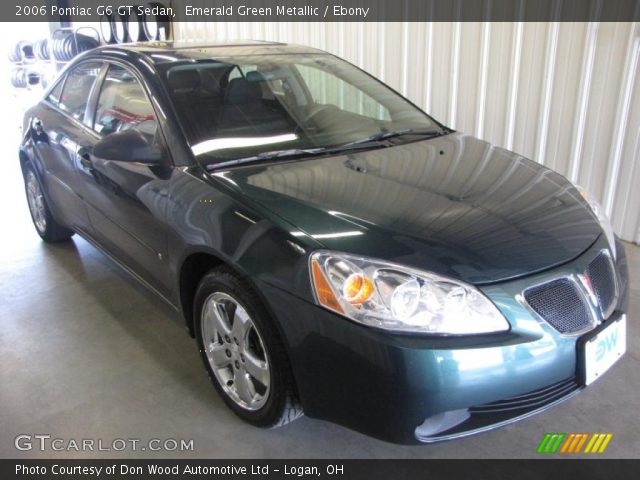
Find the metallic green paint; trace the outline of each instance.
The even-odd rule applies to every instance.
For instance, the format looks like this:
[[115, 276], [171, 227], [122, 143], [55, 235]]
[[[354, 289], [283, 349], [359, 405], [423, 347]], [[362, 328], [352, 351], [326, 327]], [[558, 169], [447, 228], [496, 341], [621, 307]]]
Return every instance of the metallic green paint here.
[[[207, 258], [228, 264], [252, 283], [270, 311], [286, 347], [305, 413], [390, 441], [416, 443], [415, 428], [432, 415], [521, 395], [568, 378], [581, 378], [575, 337], [561, 335], [527, 309], [518, 296], [526, 286], [571, 272], [582, 271], [595, 252], [608, 246], [600, 226], [578, 193], [564, 177], [506, 150], [458, 133], [415, 143], [396, 142], [387, 148], [341, 156], [250, 166], [209, 174], [194, 160], [170, 106], [170, 99], [154, 73], [151, 47], [108, 47], [82, 56], [78, 61], [91, 59], [128, 65], [143, 81], [146, 89], [166, 114], [158, 116], [170, 161], [158, 167], [94, 162], [94, 172], [83, 170], [76, 151], [51, 150], [50, 129], [79, 145], [95, 142], [85, 127], [43, 101], [26, 113], [21, 157], [31, 160], [55, 217], [94, 242], [185, 314], [187, 325], [192, 322], [189, 294], [195, 281], [184, 268], [190, 258]], [[320, 247], [375, 257], [458, 278], [476, 284], [498, 307], [510, 323], [510, 331], [493, 335], [437, 337], [393, 334], [361, 326], [315, 305], [310, 288], [307, 258]], [[621, 287], [615, 315], [626, 310], [628, 284], [624, 249], [618, 246], [617, 269]], [[223, 47], [206, 50], [172, 50], [170, 46], [154, 51], [189, 58], [208, 57], [225, 51]], [[227, 54], [249, 50], [288, 51], [289, 46], [231, 47]], [[34, 117], [43, 120], [45, 133], [38, 133], [29, 127]], [[108, 231], [118, 231], [119, 239], [109, 237]]]
[[433, 139], [324, 159], [311, 159], [288, 163], [246, 167], [219, 173], [244, 196], [250, 198], [296, 226], [292, 235], [313, 237], [328, 249], [383, 259], [479, 284], [501, 281], [558, 266], [577, 257], [593, 244], [602, 231], [581, 196], [565, 178], [534, 162], [470, 136], [454, 133]]

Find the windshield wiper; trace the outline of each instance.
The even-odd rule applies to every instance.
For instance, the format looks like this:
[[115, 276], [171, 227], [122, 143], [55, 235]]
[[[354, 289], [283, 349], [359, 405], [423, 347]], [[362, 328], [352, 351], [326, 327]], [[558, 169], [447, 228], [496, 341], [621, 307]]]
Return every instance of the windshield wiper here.
[[206, 167], [209, 172], [223, 168], [251, 163], [274, 160], [285, 158], [305, 157], [323, 155], [328, 155], [356, 149], [368, 149], [386, 147], [390, 146], [385, 140], [390, 138], [407, 135], [417, 135], [430, 138], [448, 134], [447, 130], [433, 129], [423, 130], [409, 129], [393, 131], [382, 131], [368, 137], [341, 145], [329, 147], [317, 147], [297, 149], [288, 149], [269, 151], [252, 156], [245, 157], [221, 162], [208, 164]]
[[323, 152], [325, 149], [321, 147], [317, 148], [301, 149], [288, 149], [264, 152], [257, 155], [221, 162], [210, 164], [205, 167], [209, 170], [215, 170], [222, 168], [256, 162], [265, 161], [283, 158], [302, 156], [312, 156]]
[[338, 147], [317, 147], [302, 149], [287, 149], [264, 152], [256, 155], [227, 161], [209, 164], [206, 167], [208, 171], [219, 170], [217, 169], [251, 163], [274, 160], [286, 158], [303, 157], [334, 154], [349, 150], [386, 147], [385, 143], [375, 141], [371, 141], [337, 146]]
[[438, 129], [419, 130], [410, 128], [392, 131], [382, 131], [359, 140], [354, 141], [346, 144], [343, 146], [348, 146], [361, 144], [371, 142], [379, 142], [390, 138], [408, 135], [415, 135], [424, 136], [430, 138], [445, 135], [446, 131]]

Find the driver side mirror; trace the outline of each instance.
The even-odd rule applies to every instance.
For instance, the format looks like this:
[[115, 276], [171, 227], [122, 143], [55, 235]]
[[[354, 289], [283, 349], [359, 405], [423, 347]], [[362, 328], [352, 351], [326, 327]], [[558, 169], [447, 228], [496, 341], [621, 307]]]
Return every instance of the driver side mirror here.
[[162, 153], [159, 148], [148, 140], [142, 133], [135, 129], [131, 129], [111, 134], [106, 136], [96, 143], [92, 152], [95, 157], [106, 160], [142, 163], [142, 164], [153, 165], [159, 164], [162, 158]]

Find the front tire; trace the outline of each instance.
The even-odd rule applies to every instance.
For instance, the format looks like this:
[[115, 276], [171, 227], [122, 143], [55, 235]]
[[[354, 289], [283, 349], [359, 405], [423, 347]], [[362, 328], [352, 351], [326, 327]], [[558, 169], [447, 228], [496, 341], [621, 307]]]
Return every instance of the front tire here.
[[259, 298], [248, 283], [226, 267], [220, 267], [207, 274], [200, 283], [194, 299], [195, 331], [204, 364], [217, 391], [231, 410], [242, 419], [256, 426], [269, 428], [281, 426], [294, 420], [303, 414], [296, 395], [293, 378], [284, 346], [273, 325], [273, 321]]
[[24, 171], [25, 190], [29, 209], [34, 226], [38, 234], [45, 242], [52, 243], [64, 241], [70, 239], [75, 232], [61, 225], [54, 219], [43, 193], [41, 185], [31, 163], [26, 163]]

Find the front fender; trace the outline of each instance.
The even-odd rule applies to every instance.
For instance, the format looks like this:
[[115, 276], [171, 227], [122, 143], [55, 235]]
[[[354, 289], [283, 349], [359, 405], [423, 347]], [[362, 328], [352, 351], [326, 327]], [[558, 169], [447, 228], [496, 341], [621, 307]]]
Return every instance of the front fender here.
[[197, 167], [177, 169], [169, 188], [169, 205], [166, 211], [169, 235], [168, 244], [170, 266], [175, 279], [176, 304], [180, 304], [181, 276], [182, 267], [193, 255], [204, 254], [235, 269], [239, 274], [249, 279], [258, 290], [261, 283], [272, 285], [284, 289], [304, 300], [313, 300], [308, 273], [308, 255], [320, 245], [312, 239], [296, 237], [290, 233], [298, 231], [295, 227], [216, 181], [211, 179]]

